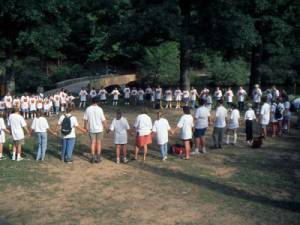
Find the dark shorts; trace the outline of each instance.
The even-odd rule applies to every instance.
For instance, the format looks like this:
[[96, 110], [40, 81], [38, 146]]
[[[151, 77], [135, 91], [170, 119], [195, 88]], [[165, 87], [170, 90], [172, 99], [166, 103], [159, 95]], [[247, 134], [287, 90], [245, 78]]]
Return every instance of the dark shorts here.
[[203, 137], [205, 135], [207, 128], [202, 128], [204, 129], [195, 129], [194, 133], [194, 137], [196, 138]]

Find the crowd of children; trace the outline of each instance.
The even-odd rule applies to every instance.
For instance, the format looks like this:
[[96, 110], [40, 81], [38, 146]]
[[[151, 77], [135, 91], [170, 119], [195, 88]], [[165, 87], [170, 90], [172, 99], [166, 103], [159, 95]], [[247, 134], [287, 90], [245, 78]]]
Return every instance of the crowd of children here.
[[[136, 138], [134, 159], [138, 159], [139, 150], [143, 148], [143, 160], [147, 159], [148, 145], [152, 143], [152, 139], [155, 135], [161, 154], [162, 161], [167, 159], [169, 147], [168, 145], [169, 135], [173, 135], [179, 132], [184, 151], [185, 159], [189, 159], [191, 155], [207, 152], [205, 141], [206, 130], [213, 124], [212, 136], [215, 149], [222, 149], [224, 136], [226, 133], [225, 144], [237, 144], [238, 130], [242, 116], [245, 124], [246, 141], [249, 145], [253, 144], [254, 137], [253, 132], [253, 124], [256, 120], [260, 125], [262, 138], [267, 138], [267, 128], [271, 129], [272, 136], [279, 136], [285, 133], [289, 133], [291, 116], [291, 104], [285, 91], [280, 91], [274, 86], [269, 90], [262, 92], [258, 85], [255, 85], [253, 91], [249, 96], [242, 86], [237, 90], [236, 97], [230, 87], [224, 93], [218, 86], [212, 94], [208, 88], [198, 91], [193, 86], [190, 90], [184, 90], [167, 88], [164, 92], [160, 86], [153, 88], [149, 87], [145, 90], [126, 87], [122, 90], [114, 89], [110, 94], [103, 88], [97, 90], [93, 88], [89, 91], [82, 88], [79, 94], [79, 109], [87, 106], [87, 101], [91, 100], [91, 104], [85, 109], [84, 118], [84, 127], [80, 126], [76, 117], [72, 113], [75, 106], [73, 100], [76, 98], [62, 90], [50, 96], [43, 96], [43, 94], [29, 96], [27, 95], [12, 97], [8, 92], [0, 102], [0, 159], [4, 159], [2, 151], [5, 140], [5, 133], [11, 134], [13, 139], [12, 160], [22, 161], [22, 147], [25, 137], [24, 130], [29, 136], [33, 131], [36, 135], [38, 145], [37, 149], [36, 160], [44, 160], [47, 148], [47, 131], [56, 136], [60, 131], [62, 140], [61, 157], [62, 162], [72, 163], [72, 156], [76, 140], [76, 128], [84, 133], [88, 133], [90, 138], [91, 163], [101, 163], [101, 153], [103, 132], [114, 132], [114, 143], [116, 147], [116, 162], [121, 163], [121, 149], [123, 154], [122, 162], [128, 163], [127, 152], [128, 134], [135, 135], [119, 108], [116, 115], [109, 126], [102, 109], [97, 103], [106, 104], [108, 94], [112, 96], [113, 107], [118, 105], [119, 96], [123, 95], [125, 105], [136, 104], [143, 105], [145, 101], [152, 102], [153, 106], [158, 110], [156, 119], [153, 124], [146, 107], [142, 107], [142, 112], [137, 117], [133, 125]], [[172, 128], [161, 110], [163, 107], [167, 109], [182, 108], [183, 114], [178, 121], [176, 127]], [[45, 116], [61, 113], [57, 123], [56, 129], [51, 129]], [[213, 103], [216, 103], [215, 115], [213, 120], [211, 111]], [[30, 129], [27, 125], [27, 119], [32, 119]], [[191, 143], [194, 138], [195, 146], [193, 152]], [[247, 109], [245, 112], [245, 103], [248, 98]], [[195, 110], [194, 114], [191, 113], [191, 108]]]

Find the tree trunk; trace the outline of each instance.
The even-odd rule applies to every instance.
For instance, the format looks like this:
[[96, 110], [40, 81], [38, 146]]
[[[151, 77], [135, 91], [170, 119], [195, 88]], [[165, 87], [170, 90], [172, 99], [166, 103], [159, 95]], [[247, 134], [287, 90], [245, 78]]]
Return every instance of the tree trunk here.
[[5, 92], [11, 92], [11, 94], [14, 94], [15, 92], [15, 75], [13, 67], [13, 52], [12, 47], [13, 46], [9, 45], [6, 50], [6, 54], [5, 69], [6, 73], [5, 74]]
[[261, 74], [260, 67], [262, 63], [262, 60], [263, 48], [261, 44], [252, 48], [251, 63], [251, 70], [249, 88], [249, 93], [251, 93], [254, 85], [257, 84], [261, 84]]
[[190, 88], [189, 70], [190, 64], [190, 59], [191, 55], [190, 44], [189, 32], [191, 8], [191, 1], [189, 0], [182, 0], [178, 3], [180, 4], [181, 14], [183, 17], [182, 25], [181, 29], [180, 46], [180, 86], [182, 90], [186, 89], [189, 90]]

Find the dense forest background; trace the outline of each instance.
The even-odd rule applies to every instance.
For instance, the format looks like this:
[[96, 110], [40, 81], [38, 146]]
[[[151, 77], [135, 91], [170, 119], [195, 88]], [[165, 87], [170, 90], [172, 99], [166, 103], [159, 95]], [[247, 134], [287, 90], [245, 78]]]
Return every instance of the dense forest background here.
[[300, 1], [295, 0], [175, 0], [93, 0], [0, 0], [0, 78], [5, 85], [16, 86], [18, 91], [35, 91], [38, 85], [50, 88], [58, 81], [78, 77], [114, 73], [137, 72], [143, 83], [169, 85], [180, 85], [187, 88], [191, 82], [194, 86], [213, 85], [247, 85], [251, 86], [255, 83], [267, 84], [291, 85], [299, 82], [300, 66]]

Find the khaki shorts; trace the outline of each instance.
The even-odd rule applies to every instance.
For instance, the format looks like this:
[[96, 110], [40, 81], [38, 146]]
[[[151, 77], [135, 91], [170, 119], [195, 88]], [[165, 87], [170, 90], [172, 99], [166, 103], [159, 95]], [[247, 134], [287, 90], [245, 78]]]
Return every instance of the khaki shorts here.
[[24, 139], [20, 139], [22, 140], [15, 140], [13, 141], [14, 145], [24, 145]]
[[102, 140], [103, 138], [103, 132], [98, 132], [100, 133], [89, 133], [90, 139], [93, 140]]

